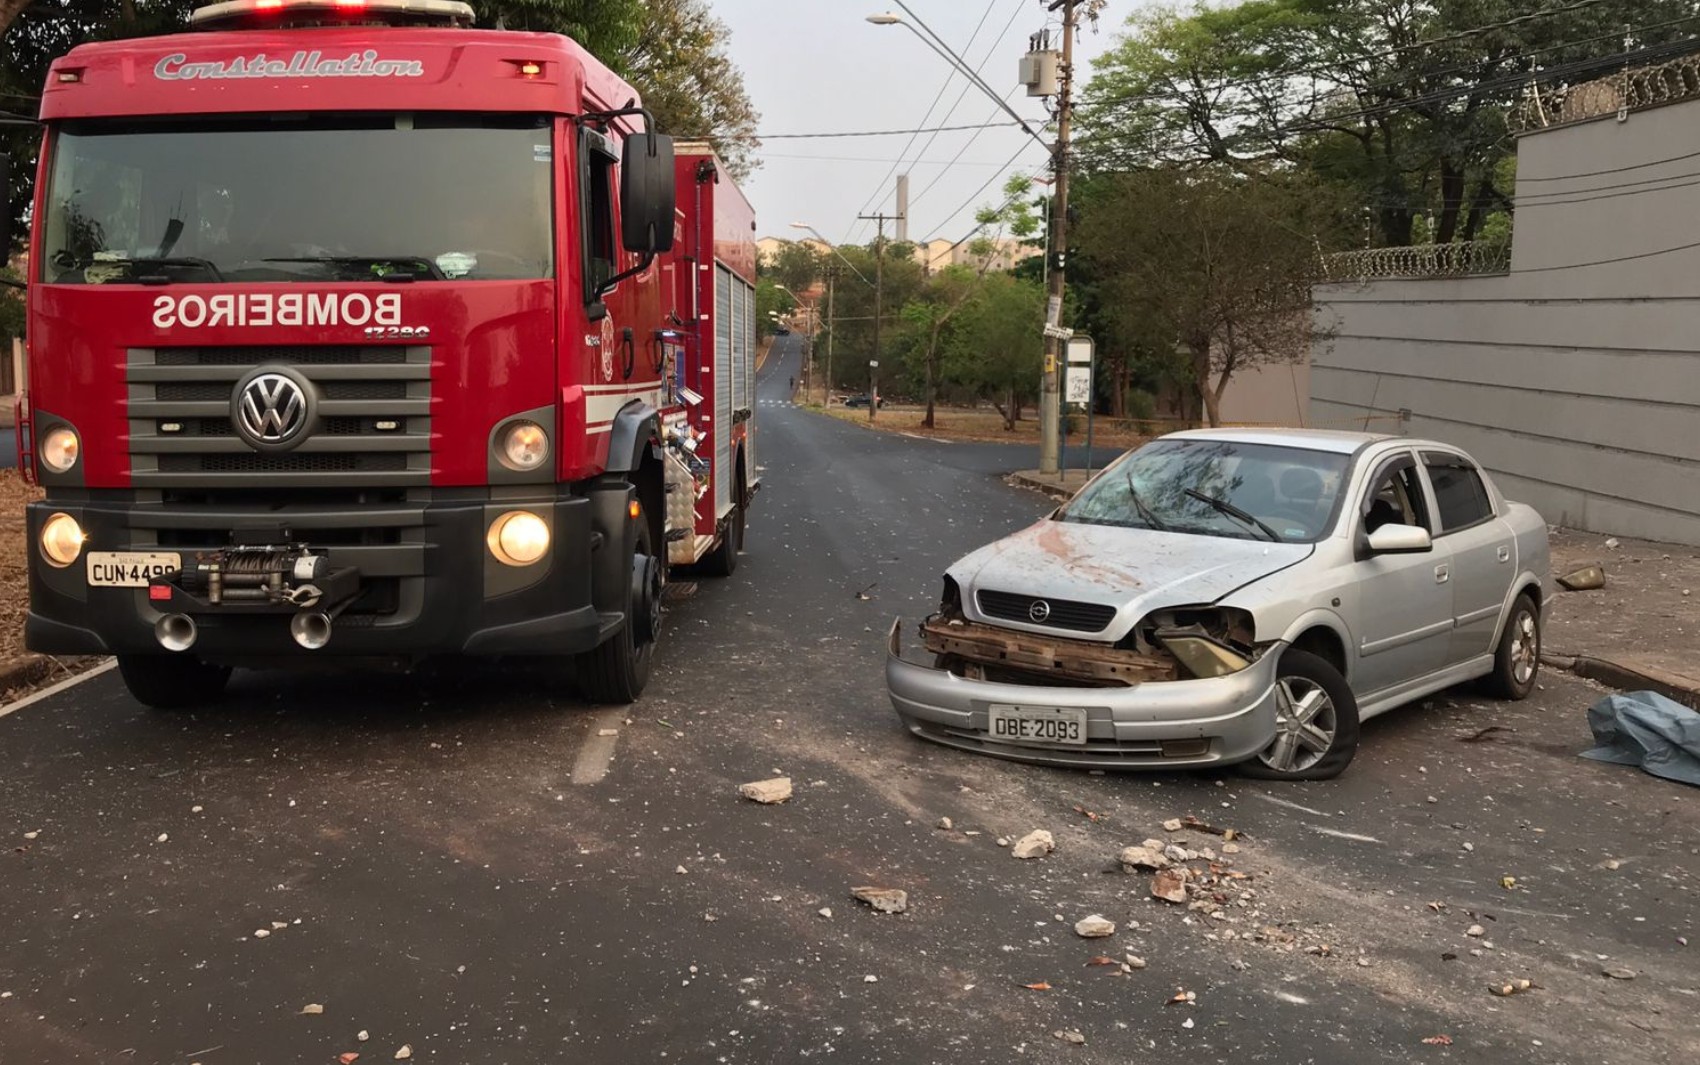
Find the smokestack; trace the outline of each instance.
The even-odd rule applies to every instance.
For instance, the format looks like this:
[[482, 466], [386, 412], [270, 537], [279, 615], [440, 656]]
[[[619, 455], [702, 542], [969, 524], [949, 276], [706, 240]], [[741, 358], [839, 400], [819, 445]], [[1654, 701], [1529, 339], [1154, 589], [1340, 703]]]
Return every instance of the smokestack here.
[[907, 220], [909, 197], [909, 175], [903, 173], [897, 177], [896, 194], [896, 232], [895, 239], [899, 242], [907, 242], [908, 238]]

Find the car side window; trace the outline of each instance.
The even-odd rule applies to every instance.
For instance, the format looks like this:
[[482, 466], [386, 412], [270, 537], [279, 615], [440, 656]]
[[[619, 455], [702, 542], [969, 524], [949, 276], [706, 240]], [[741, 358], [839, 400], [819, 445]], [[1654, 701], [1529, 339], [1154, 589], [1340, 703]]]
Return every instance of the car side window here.
[[1377, 472], [1360, 510], [1360, 518], [1366, 535], [1385, 525], [1400, 524], [1415, 526], [1433, 532], [1415, 461], [1407, 456], [1389, 461]]
[[1439, 510], [1440, 534], [1450, 533], [1483, 522], [1493, 516], [1493, 507], [1480, 474], [1468, 461], [1456, 456], [1439, 453], [1425, 453], [1423, 459]]

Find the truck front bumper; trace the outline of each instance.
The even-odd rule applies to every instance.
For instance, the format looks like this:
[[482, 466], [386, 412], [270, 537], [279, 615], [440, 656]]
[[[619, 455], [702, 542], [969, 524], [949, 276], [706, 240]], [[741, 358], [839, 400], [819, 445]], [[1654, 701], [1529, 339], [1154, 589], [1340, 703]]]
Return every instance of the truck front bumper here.
[[[154, 625], [167, 613], [187, 612], [197, 626], [194, 655], [216, 661], [281, 661], [335, 658], [419, 658], [431, 655], [560, 655], [589, 650], [625, 622], [620, 611], [599, 611], [593, 603], [592, 571], [608, 539], [593, 530], [591, 502], [544, 485], [534, 490], [442, 489], [410, 491], [406, 501], [337, 506], [193, 505], [152, 501], [144, 492], [92, 491], [29, 505], [27, 519], [31, 564], [26, 646], [49, 654], [160, 653]], [[331, 641], [315, 651], [298, 646], [289, 633], [290, 614], [150, 601], [149, 588], [92, 586], [86, 563], [90, 552], [171, 552], [187, 561], [238, 534], [254, 535], [257, 528], [327, 554], [335, 565], [357, 568], [361, 592], [335, 617]], [[515, 568], [496, 561], [486, 545], [486, 532], [499, 516], [515, 509], [537, 513], [550, 527], [550, 548], [540, 562]], [[71, 514], [85, 532], [84, 554], [65, 569], [48, 565], [38, 547], [42, 524], [55, 513]]]
[[[894, 623], [889, 636], [886, 682], [894, 710], [913, 734], [948, 746], [1013, 760], [1058, 766], [1103, 769], [1159, 769], [1222, 765], [1248, 760], [1271, 743], [1277, 732], [1276, 672], [1281, 647], [1270, 648], [1246, 670], [1210, 679], [1145, 682], [1134, 686], [1107, 688], [1051, 687], [971, 680], [946, 671], [902, 660], [899, 623]], [[989, 708], [995, 705], [1045, 709], [1082, 709], [1087, 713], [1086, 743], [1014, 742], [994, 738], [989, 731]]]

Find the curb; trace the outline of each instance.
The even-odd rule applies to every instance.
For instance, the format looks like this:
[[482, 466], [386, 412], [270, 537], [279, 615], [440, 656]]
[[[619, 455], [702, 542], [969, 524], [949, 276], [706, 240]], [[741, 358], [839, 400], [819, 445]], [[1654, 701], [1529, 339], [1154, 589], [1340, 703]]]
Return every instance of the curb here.
[[1613, 660], [1586, 656], [1577, 656], [1565, 665], [1553, 663], [1578, 675], [1611, 687], [1627, 691], [1652, 690], [1692, 709], [1700, 710], [1700, 689], [1694, 682], [1666, 672], [1646, 667], [1634, 667]]
[[70, 675], [82, 672], [82, 667], [99, 660], [101, 656], [77, 656], [61, 660], [47, 655], [30, 653], [0, 664], [0, 694], [35, 686], [61, 669]]
[[1075, 492], [1063, 487], [1018, 472], [1007, 475], [1006, 482], [1013, 486], [1035, 491], [1062, 502], [1066, 502], [1073, 498]]

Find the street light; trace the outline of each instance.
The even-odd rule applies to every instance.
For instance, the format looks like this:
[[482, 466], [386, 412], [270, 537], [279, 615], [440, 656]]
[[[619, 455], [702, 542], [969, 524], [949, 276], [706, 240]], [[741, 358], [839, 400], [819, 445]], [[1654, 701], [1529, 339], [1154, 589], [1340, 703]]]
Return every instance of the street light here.
[[908, 15], [908, 19], [891, 11], [866, 16], [866, 21], [878, 26], [901, 25], [908, 29], [970, 82], [990, 98], [1019, 125], [1021, 129], [1049, 151], [1052, 147], [1041, 135], [994, 90], [922, 20], [900, 0], [892, 0]]
[[856, 276], [866, 284], [873, 285], [856, 267], [855, 264], [845, 257], [833, 243], [826, 238], [813, 226], [801, 221], [795, 221], [789, 224], [791, 228], [806, 230], [812, 234], [835, 255], [847, 265]]

